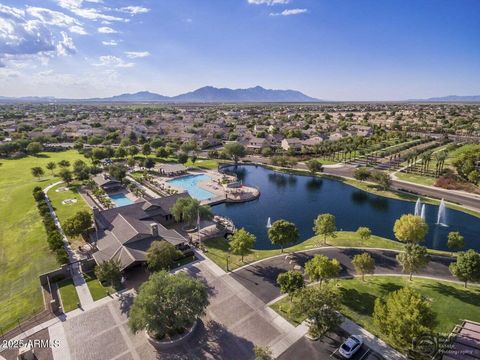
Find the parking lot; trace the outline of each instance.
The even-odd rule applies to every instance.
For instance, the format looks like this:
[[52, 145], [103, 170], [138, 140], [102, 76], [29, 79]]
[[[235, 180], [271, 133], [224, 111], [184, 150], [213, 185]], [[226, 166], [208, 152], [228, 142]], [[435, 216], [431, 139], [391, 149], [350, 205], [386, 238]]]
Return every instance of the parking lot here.
[[[302, 359], [344, 359], [338, 352], [339, 347], [348, 336], [346, 333], [340, 333], [336, 334], [331, 334], [317, 341], [311, 341], [304, 337], [299, 340], [278, 358], [279, 360]], [[366, 345], [362, 345], [361, 349], [350, 359], [357, 360], [376, 360], [385, 359], [381, 356], [371, 351]]]

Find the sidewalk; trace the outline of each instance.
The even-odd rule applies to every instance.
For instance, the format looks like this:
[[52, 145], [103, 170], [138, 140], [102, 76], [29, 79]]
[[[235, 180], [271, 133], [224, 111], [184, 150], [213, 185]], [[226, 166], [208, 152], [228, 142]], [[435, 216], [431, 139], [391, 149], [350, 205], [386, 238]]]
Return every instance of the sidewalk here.
[[54, 210], [48, 197], [48, 191], [52, 188], [58, 185], [63, 183], [63, 181], [59, 181], [46, 187], [43, 191], [45, 195], [47, 204], [50, 210], [50, 213], [53, 219], [56, 226], [63, 237], [64, 245], [69, 257], [69, 262], [73, 263], [70, 267], [72, 275], [72, 279], [76, 289], [80, 304], [83, 308], [93, 303], [93, 299], [81, 271], [80, 266], [78, 262], [80, 258], [72, 249], [68, 240], [64, 233], [58, 218]]

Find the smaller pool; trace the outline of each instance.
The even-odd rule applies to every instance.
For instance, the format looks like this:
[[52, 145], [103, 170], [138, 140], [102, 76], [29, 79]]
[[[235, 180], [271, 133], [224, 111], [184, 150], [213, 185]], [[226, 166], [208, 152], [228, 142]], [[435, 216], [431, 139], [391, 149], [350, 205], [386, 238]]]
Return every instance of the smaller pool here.
[[112, 200], [115, 204], [117, 208], [118, 207], [129, 205], [135, 203], [127, 197], [123, 193], [119, 193], [117, 194], [108, 195]]
[[204, 174], [200, 175], [189, 175], [181, 177], [168, 181], [169, 184], [187, 191], [192, 197], [198, 200], [204, 200], [215, 197], [215, 194], [207, 190], [200, 188], [197, 184], [202, 181], [211, 180], [211, 178], [207, 175]]

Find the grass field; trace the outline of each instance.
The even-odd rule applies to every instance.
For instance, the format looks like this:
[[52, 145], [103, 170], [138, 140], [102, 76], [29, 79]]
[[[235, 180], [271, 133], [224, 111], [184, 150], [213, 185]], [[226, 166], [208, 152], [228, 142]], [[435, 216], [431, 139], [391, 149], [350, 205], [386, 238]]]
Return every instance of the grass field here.
[[64, 313], [74, 310], [78, 307], [79, 302], [80, 302], [74, 285], [72, 280], [67, 280], [58, 284]]
[[[50, 189], [48, 193], [49, 198], [60, 222], [63, 225], [66, 220], [71, 217], [75, 215], [78, 211], [85, 210], [89, 211], [90, 209], [84, 200], [78, 192], [76, 186], [77, 184], [72, 184], [68, 190], [62, 191], [57, 192], [56, 190], [60, 189], [65, 188], [65, 184], [60, 184]], [[64, 204], [61, 202], [67, 199], [74, 199], [77, 201], [74, 203], [68, 204]], [[72, 241], [79, 240], [77, 239], [69, 239]]]
[[432, 186], [436, 183], [436, 178], [426, 176], [407, 173], [401, 173], [399, 172], [395, 174], [398, 179], [418, 184]]
[[[375, 277], [366, 277], [365, 283], [358, 278], [346, 280], [338, 280], [337, 285], [341, 294], [342, 308], [341, 312], [346, 316], [381, 338], [381, 334], [378, 328], [374, 325], [372, 317], [375, 299], [406, 286], [411, 287], [430, 300], [432, 309], [437, 314], [437, 322], [434, 327], [435, 332], [448, 333], [462, 320], [467, 319], [480, 322], [480, 287], [472, 286], [466, 289], [461, 285], [440, 281], [415, 278], [411, 281], [404, 277], [373, 276]], [[272, 308], [292, 323], [296, 325], [305, 319], [303, 315], [298, 313], [287, 297], [272, 305]]]
[[[53, 153], [43, 153], [36, 157], [27, 157], [15, 160], [7, 160], [1, 159], [0, 176], [0, 307], [0, 328], [4, 331], [15, 326], [17, 319], [22, 320], [42, 310], [43, 302], [38, 275], [58, 267], [55, 258], [49, 251], [44, 228], [34, 202], [32, 191], [35, 186], [39, 186], [43, 188], [59, 179], [50, 175], [50, 171], [45, 169], [45, 165], [51, 161], [57, 162], [64, 159], [72, 162], [84, 157], [76, 151]], [[30, 175], [33, 166], [40, 166], [44, 168], [45, 176], [39, 180]]]
[[107, 296], [107, 291], [111, 294], [115, 293], [117, 291], [110, 287], [104, 287], [96, 277], [94, 273], [92, 272], [93, 273], [84, 274], [84, 277], [93, 299], [95, 301], [99, 300]]

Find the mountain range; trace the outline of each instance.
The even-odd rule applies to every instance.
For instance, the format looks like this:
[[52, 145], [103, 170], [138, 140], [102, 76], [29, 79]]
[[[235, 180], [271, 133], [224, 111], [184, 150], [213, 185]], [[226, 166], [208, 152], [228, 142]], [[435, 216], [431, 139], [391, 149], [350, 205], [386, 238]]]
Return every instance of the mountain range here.
[[35, 102], [50, 102], [54, 101], [63, 102], [159, 102], [222, 103], [271, 102], [319, 102], [320, 100], [306, 95], [301, 92], [294, 90], [282, 90], [266, 89], [260, 86], [243, 89], [218, 88], [210, 86], [206, 86], [190, 92], [171, 97], [162, 95], [147, 91], [142, 91], [134, 93], [128, 93], [110, 97], [81, 99], [72, 99], [48, 97], [4, 97], [0, 96], [0, 101]]
[[449, 95], [448, 96], [438, 97], [434, 97], [423, 99], [412, 99], [408, 101], [419, 102], [480, 102], [480, 95], [467, 96]]

